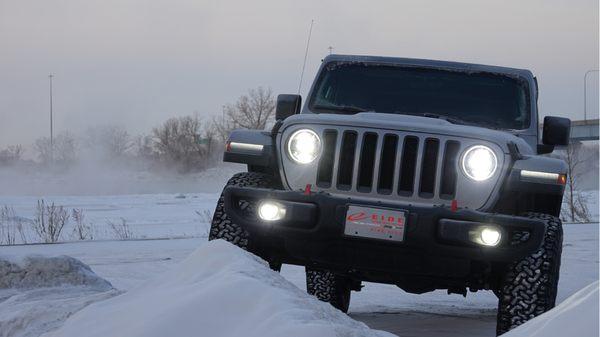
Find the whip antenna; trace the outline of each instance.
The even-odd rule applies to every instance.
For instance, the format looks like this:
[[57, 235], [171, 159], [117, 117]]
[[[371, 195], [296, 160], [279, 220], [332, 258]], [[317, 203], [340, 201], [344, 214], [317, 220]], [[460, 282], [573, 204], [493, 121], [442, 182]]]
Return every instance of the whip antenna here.
[[301, 74], [300, 79], [298, 90], [297, 94], [299, 95], [300, 94], [303, 78], [304, 73], [308, 54], [311, 37], [314, 20], [311, 20], [311, 22], [307, 41], [304, 58]]

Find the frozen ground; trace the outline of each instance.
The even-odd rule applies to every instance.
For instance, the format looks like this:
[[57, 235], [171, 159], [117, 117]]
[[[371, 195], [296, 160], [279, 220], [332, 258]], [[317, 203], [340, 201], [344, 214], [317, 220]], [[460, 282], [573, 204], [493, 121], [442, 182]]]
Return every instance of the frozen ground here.
[[[48, 205], [52, 203], [65, 207], [70, 213], [72, 209], [82, 209], [85, 217], [85, 223], [90, 225], [95, 239], [113, 239], [116, 238], [109, 225], [109, 221], [119, 224], [123, 220], [127, 223], [134, 237], [139, 239], [150, 238], [199, 237], [207, 235], [212, 214], [219, 195], [215, 193], [191, 193], [185, 194], [152, 194], [97, 196], [53, 196], [43, 198]], [[34, 217], [35, 207], [41, 198], [29, 196], [0, 196], [0, 207], [6, 205], [12, 207], [16, 215], [24, 220], [24, 227], [28, 230], [26, 234], [28, 242], [36, 242], [35, 234], [28, 226]], [[61, 241], [73, 241], [73, 220], [62, 230]], [[21, 243], [18, 235], [17, 242]]]
[[94, 304], [77, 313], [60, 328], [47, 337], [79, 337], [84, 330], [86, 336], [138, 337], [191, 336], [297, 337], [386, 337], [392, 334], [372, 330], [337, 310], [307, 294], [269, 268], [263, 260], [225, 241], [219, 240], [205, 244], [172, 269], [120, 296]]
[[[60, 195], [50, 196], [8, 196], [0, 194], [0, 207], [5, 206], [11, 207], [22, 222], [27, 243], [40, 242], [31, 228], [31, 222], [34, 217], [36, 205], [38, 200], [44, 199], [47, 205], [52, 203], [62, 206], [70, 212], [74, 209], [82, 209], [85, 217], [85, 223], [90, 226], [95, 240], [115, 239], [116, 237], [108, 222], [119, 224], [125, 220], [135, 239], [153, 238], [207, 237], [210, 222], [219, 193], [213, 192], [200, 193], [142, 194], [132, 195], [64, 196]], [[598, 191], [587, 191], [585, 194], [592, 219], [597, 222], [599, 217], [598, 196]], [[73, 230], [74, 221], [70, 221], [68, 225], [63, 230], [60, 241], [75, 241]], [[212, 185], [218, 180], [220, 185], [224, 184], [226, 176], [230, 175], [232, 168], [226, 168], [227, 173], [220, 176], [214, 174]], [[23, 243], [20, 236], [16, 233], [16, 243]], [[6, 241], [0, 237], [0, 244]], [[0, 236], [3, 232], [0, 227]]]
[[[89, 266], [101, 277], [109, 281], [116, 290], [106, 291], [87, 287], [53, 288], [0, 291], [0, 327], [7, 318], [15, 328], [26, 326], [24, 337], [38, 336], [41, 331], [48, 331], [60, 326], [66, 317], [93, 302], [108, 298], [121, 291], [128, 291], [151, 279], [168, 271], [199, 247], [205, 244], [211, 215], [218, 193], [188, 193], [86, 196], [60, 196], [44, 197], [45, 200], [65, 207], [83, 209], [87, 223], [94, 227], [96, 241], [73, 242], [50, 245], [0, 246], [0, 256], [10, 256], [15, 261], [33, 253], [48, 256], [69, 255], [81, 260]], [[353, 294], [349, 315], [373, 328], [389, 331], [400, 336], [468, 336], [494, 336], [497, 297], [488, 292], [470, 293], [466, 299], [459, 295], [448, 295], [442, 291], [421, 295], [407, 294], [394, 286], [367, 283], [362, 292]], [[558, 298], [559, 302], [598, 279], [598, 223], [592, 224], [565, 224], [564, 252]], [[7, 205], [13, 207], [17, 216], [27, 221], [33, 218], [36, 203], [40, 196], [0, 196], [0, 206]], [[107, 222], [125, 220], [136, 238], [156, 240], [110, 241], [114, 236]], [[301, 289], [305, 289], [304, 270], [295, 266], [283, 266], [282, 275]], [[597, 220], [598, 214], [598, 192], [589, 192], [590, 209]], [[63, 232], [62, 241], [72, 240], [72, 227], [68, 226]], [[0, 328], [0, 337], [17, 335], [4, 328]], [[33, 320], [20, 320], [18, 312], [25, 312], [27, 317], [37, 317]], [[212, 184], [223, 184], [224, 176], [216, 175]], [[35, 241], [31, 236], [29, 242]]]
[[[496, 299], [493, 294], [486, 292], [468, 294], [467, 298], [457, 295], [447, 295], [442, 291], [419, 295], [408, 294], [393, 286], [367, 283], [363, 291], [353, 294], [350, 310], [350, 316], [365, 323], [373, 328], [389, 331], [403, 337], [414, 336], [426, 336], [430, 337], [445, 336], [494, 336]], [[124, 291], [135, 288], [147, 280], [164, 274], [199, 247], [207, 243], [206, 238], [186, 238], [188, 239], [131, 241], [80, 242], [50, 245], [0, 247], [0, 254], [15, 259], [31, 254], [40, 254], [48, 256], [69, 255], [81, 260], [92, 268], [98, 275], [107, 280], [117, 289]], [[580, 225], [565, 225], [564, 249], [558, 298], [560, 302], [598, 279], [598, 224], [582, 224]], [[305, 288], [303, 268], [293, 266], [283, 266], [282, 275], [301, 289]], [[5, 299], [0, 305], [0, 313], [11, 302]]]
[[78, 260], [68, 256], [47, 257], [39, 256], [28, 256], [24, 258], [7, 258], [0, 255], [0, 336], [5, 337], [13, 336], [30, 337], [36, 337], [43, 333], [60, 327], [66, 318], [77, 311], [92, 303], [107, 299], [119, 293], [109, 282], [96, 275], [89, 267]]
[[[74, 208], [83, 210], [86, 225], [90, 226], [90, 233], [95, 240], [114, 239], [116, 236], [108, 222], [119, 224], [124, 221], [136, 239], [148, 238], [200, 237], [207, 235], [208, 225], [219, 193], [226, 182], [233, 174], [245, 170], [245, 166], [237, 164], [227, 164], [194, 174], [183, 175], [171, 174], [154, 174], [147, 172], [138, 172], [125, 169], [99, 169], [95, 167], [79, 167], [62, 175], [36, 172], [23, 172], [12, 170], [0, 169], [0, 207], [6, 206], [14, 210], [15, 217], [10, 221], [0, 222], [0, 245], [6, 242], [6, 226], [10, 226], [17, 243], [30, 243], [41, 242], [32, 229], [31, 223], [35, 217], [37, 201], [44, 200], [47, 205], [63, 206], [70, 214]], [[72, 241], [76, 239], [73, 230], [74, 221], [70, 221], [63, 230], [59, 241]], [[24, 237], [15, 229], [20, 224], [24, 231]]]

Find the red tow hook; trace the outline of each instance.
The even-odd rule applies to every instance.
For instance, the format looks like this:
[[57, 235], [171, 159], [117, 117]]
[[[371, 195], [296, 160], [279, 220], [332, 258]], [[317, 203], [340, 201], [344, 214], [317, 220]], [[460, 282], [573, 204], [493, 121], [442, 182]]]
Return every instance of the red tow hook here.
[[456, 199], [453, 199], [451, 202], [451, 210], [452, 212], [456, 212], [458, 209], [458, 204]]
[[305, 188], [304, 193], [306, 195], [311, 195], [311, 184], [307, 184]]

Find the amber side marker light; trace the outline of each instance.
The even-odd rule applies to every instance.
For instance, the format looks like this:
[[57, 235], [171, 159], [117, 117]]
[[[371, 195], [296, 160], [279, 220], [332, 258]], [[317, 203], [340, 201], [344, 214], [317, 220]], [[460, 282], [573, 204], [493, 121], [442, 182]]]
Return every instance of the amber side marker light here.
[[520, 175], [521, 181], [533, 182], [537, 183], [554, 184], [565, 185], [567, 178], [566, 174], [562, 174], [545, 172], [524, 170], [522, 170]]

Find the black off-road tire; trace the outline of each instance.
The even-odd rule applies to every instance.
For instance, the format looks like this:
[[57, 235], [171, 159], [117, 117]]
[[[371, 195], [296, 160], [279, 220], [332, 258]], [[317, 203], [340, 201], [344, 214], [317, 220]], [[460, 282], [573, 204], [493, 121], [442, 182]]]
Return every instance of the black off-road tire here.
[[[211, 224], [208, 240], [223, 239], [234, 244], [243, 249], [248, 250], [250, 242], [250, 236], [248, 232], [239, 225], [233, 222], [226, 213], [224, 207], [224, 197], [222, 193], [216, 207]], [[281, 185], [276, 182], [274, 177], [263, 173], [249, 172], [242, 172], [234, 175], [227, 183], [225, 187], [233, 186], [238, 187], [278, 188]], [[244, 204], [242, 208], [252, 206], [249, 204]]]
[[545, 221], [547, 229], [540, 248], [536, 252], [509, 266], [501, 287], [497, 291], [499, 299], [497, 322], [497, 336], [502, 334], [551, 309], [555, 306], [561, 259], [563, 234], [562, 223], [560, 219], [552, 215], [537, 213], [527, 213], [522, 216]]
[[318, 270], [306, 267], [306, 276], [307, 292], [322, 301], [330, 303], [334, 307], [347, 314], [349, 308], [351, 293], [350, 281], [346, 278], [325, 270]]

